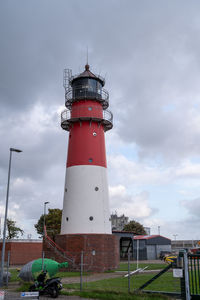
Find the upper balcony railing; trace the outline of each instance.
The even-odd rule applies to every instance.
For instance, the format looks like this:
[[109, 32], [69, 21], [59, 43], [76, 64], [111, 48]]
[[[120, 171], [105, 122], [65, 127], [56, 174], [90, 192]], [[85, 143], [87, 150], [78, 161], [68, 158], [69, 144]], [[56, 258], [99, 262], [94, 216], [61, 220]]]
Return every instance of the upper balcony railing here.
[[81, 114], [73, 118], [71, 115], [71, 111], [69, 109], [65, 109], [65, 110], [61, 112], [61, 127], [65, 130], [69, 131], [72, 124], [76, 122], [86, 121], [90, 121], [99, 123], [103, 125], [104, 129], [104, 131], [108, 131], [108, 130], [112, 129], [113, 125], [113, 114], [108, 110], [104, 110], [103, 113], [102, 118], [97, 116], [88, 115], [83, 113], [79, 113]]
[[101, 103], [104, 110], [108, 108], [109, 104], [109, 93], [104, 89], [100, 89], [98, 90], [90, 88], [92, 87], [88, 88], [87, 86], [80, 86], [76, 87], [72, 87], [74, 88], [69, 87], [65, 92], [65, 104], [68, 109], [71, 109], [72, 103], [77, 101], [86, 99], [89, 100], [93, 100], [97, 101]]

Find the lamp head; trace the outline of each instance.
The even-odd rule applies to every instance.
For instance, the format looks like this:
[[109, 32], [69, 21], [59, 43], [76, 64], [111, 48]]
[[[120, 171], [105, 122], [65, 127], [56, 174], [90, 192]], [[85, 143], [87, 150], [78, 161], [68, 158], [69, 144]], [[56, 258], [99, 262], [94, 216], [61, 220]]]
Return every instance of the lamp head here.
[[23, 151], [22, 150], [13, 148], [10, 148], [10, 151], [17, 152], [19, 153]]

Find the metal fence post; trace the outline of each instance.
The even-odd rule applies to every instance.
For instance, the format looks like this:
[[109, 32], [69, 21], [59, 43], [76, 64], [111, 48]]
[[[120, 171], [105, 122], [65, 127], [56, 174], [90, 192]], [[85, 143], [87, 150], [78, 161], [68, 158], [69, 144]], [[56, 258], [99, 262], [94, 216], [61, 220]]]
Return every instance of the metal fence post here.
[[128, 251], [128, 291], [130, 294], [130, 251]]
[[83, 251], [81, 251], [81, 256], [80, 271], [80, 291], [82, 291], [83, 284], [82, 280], [83, 272]]
[[42, 270], [45, 271], [44, 260], [45, 256], [45, 252], [43, 250], [42, 253]]
[[183, 277], [181, 279], [181, 295], [182, 299], [190, 300], [190, 294], [189, 277], [189, 271], [188, 260], [188, 256], [186, 250], [181, 250], [179, 253], [179, 257], [180, 259], [182, 256], [183, 261]]
[[189, 277], [189, 273], [188, 258], [187, 252], [184, 250], [183, 256], [184, 258], [184, 269], [185, 285], [185, 294], [186, 300], [190, 300], [190, 292]]
[[10, 261], [10, 251], [8, 251], [7, 265], [7, 269], [6, 280], [6, 286], [8, 286], [8, 276]]
[[137, 239], [137, 270], [139, 267], [139, 239]]

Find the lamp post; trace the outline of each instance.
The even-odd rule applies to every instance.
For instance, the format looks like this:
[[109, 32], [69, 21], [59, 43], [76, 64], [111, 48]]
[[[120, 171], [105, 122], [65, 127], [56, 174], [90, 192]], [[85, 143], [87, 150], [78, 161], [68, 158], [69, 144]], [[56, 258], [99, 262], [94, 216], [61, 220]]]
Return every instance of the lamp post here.
[[10, 148], [9, 166], [8, 171], [8, 178], [7, 187], [6, 202], [5, 211], [4, 220], [3, 237], [2, 251], [1, 256], [1, 264], [0, 281], [0, 287], [4, 286], [3, 285], [3, 276], [4, 268], [5, 250], [6, 234], [7, 216], [8, 208], [9, 192], [10, 180], [11, 168], [12, 152], [15, 152], [19, 153], [23, 151], [18, 149], [12, 148]]
[[174, 238], [175, 242], [176, 240], [176, 236], [177, 238], [178, 234], [173, 234]]
[[44, 217], [43, 230], [43, 237], [45, 237], [45, 225], [46, 211], [46, 205], [50, 202], [46, 201], [48, 202], [44, 202]]
[[45, 255], [44, 250], [44, 246], [45, 232], [45, 225], [46, 211], [46, 205], [50, 202], [47, 201], [45, 202], [44, 203], [44, 215], [43, 222], [44, 220], [43, 225], [43, 244], [42, 259], [42, 270], [44, 270], [44, 259]]

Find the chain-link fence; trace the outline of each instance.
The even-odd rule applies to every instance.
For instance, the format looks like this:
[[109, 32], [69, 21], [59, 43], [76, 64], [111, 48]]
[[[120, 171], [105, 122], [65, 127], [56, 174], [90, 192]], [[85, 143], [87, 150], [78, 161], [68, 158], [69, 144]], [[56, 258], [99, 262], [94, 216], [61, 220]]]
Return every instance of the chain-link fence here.
[[140, 291], [147, 292], [147, 291], [152, 292], [165, 293], [171, 295], [179, 295], [181, 283], [180, 282], [180, 276], [174, 271], [174, 267], [172, 267], [171, 263], [167, 264], [160, 260], [154, 261], [131, 261], [128, 257], [126, 261], [121, 262], [117, 270], [113, 271], [109, 271], [102, 273], [98, 273], [86, 272], [83, 270], [89, 270], [87, 265], [88, 261], [82, 252], [82, 256], [80, 259], [80, 277], [75, 280], [68, 278], [63, 279], [64, 284], [64, 288], [68, 290], [95, 291], [121, 292], [124, 293]]
[[[149, 261], [130, 261], [129, 255], [127, 259], [120, 263], [117, 269], [98, 272], [98, 268], [102, 268], [97, 260], [96, 262], [95, 259], [95, 252], [92, 258], [87, 256], [87, 253], [82, 252], [76, 265], [76, 271], [72, 271], [68, 269], [63, 270], [55, 275], [61, 278], [63, 286], [62, 292], [66, 293], [73, 291], [95, 292], [94, 291], [113, 293], [127, 293], [127, 294], [140, 291], [142, 292], [159, 293], [171, 295], [181, 295], [181, 274], [180, 274], [176, 264], [167, 263], [161, 260]], [[4, 299], [22, 299], [19, 292], [17, 293], [10, 293], [9, 288], [12, 284], [12, 280], [8, 285], [8, 289], [5, 293]], [[95, 272], [91, 270], [88, 264], [93, 265]], [[24, 291], [28, 290], [28, 286], [24, 287]], [[21, 291], [23, 288], [23, 283], [21, 283]], [[40, 299], [46, 299], [43, 295]], [[97, 264], [95, 268], [95, 261]], [[12, 270], [10, 270], [12, 274]]]

